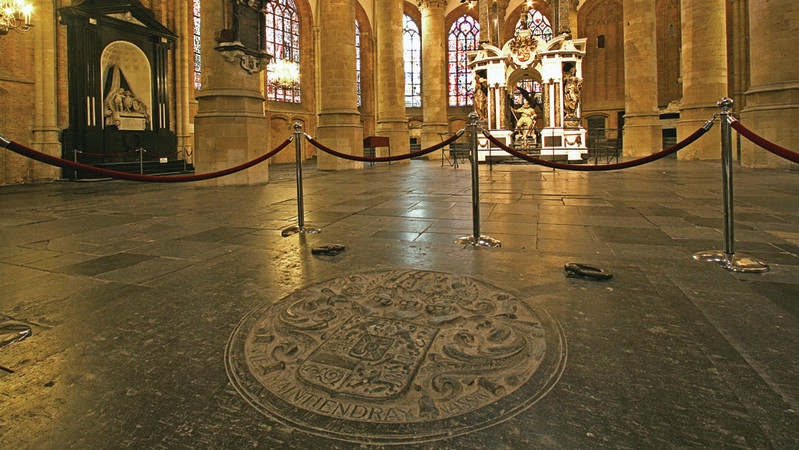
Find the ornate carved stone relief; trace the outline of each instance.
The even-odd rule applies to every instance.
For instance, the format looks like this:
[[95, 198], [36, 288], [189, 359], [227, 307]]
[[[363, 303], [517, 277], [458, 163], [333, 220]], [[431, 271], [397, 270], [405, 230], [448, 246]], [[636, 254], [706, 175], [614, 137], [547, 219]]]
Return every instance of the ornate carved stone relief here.
[[349, 275], [302, 289], [281, 300], [253, 311], [240, 323], [229, 341], [226, 362], [233, 385], [258, 411], [313, 434], [350, 441], [371, 443], [422, 442], [462, 434], [501, 422], [534, 404], [555, 385], [565, 363], [565, 341], [559, 326], [540, 307], [535, 309], [515, 296], [471, 278], [433, 272], [402, 270]]
[[417, 5], [420, 10], [429, 9], [444, 9], [448, 3], [443, 0], [418, 0]]
[[265, 70], [272, 56], [264, 52], [257, 54], [253, 54], [238, 42], [226, 42], [214, 48], [221, 52], [224, 59], [228, 62], [240, 65], [242, 69], [252, 74]]

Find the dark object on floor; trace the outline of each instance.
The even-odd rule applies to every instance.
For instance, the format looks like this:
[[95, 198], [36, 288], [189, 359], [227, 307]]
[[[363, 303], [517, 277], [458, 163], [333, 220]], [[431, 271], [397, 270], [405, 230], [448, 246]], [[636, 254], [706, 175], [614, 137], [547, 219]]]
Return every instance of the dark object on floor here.
[[565, 268], [568, 277], [575, 277], [588, 278], [598, 280], [607, 280], [611, 279], [613, 275], [603, 270], [586, 264], [576, 263], [566, 263]]
[[327, 255], [334, 256], [340, 253], [345, 250], [345, 246], [340, 244], [331, 244], [325, 246], [317, 247], [312, 249], [312, 254], [317, 255]]
[[17, 342], [24, 340], [32, 334], [31, 329], [29, 326], [19, 323], [9, 322], [0, 323], [0, 348], [5, 347]]

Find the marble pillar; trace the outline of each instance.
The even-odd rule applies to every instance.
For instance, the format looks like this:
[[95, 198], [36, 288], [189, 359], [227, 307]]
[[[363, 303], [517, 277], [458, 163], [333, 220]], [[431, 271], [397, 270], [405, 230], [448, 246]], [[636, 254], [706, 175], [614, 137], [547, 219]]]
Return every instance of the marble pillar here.
[[[552, 9], [552, 28], [553, 34], [555, 37], [571, 27], [572, 19], [572, 9], [576, 12], [576, 8], [573, 4], [573, 0], [550, 0], [550, 4]], [[577, 36], [573, 30], [572, 32], [573, 36]], [[574, 19], [576, 22], [576, 14]]]
[[[363, 131], [357, 106], [357, 85], [355, 31], [355, 0], [326, 0], [319, 3], [320, 30], [319, 53], [320, 72], [319, 79], [320, 88], [319, 97], [319, 120], [317, 128], [317, 139], [323, 144], [340, 152], [363, 156]], [[363, 163], [341, 159], [318, 150], [318, 169], [325, 170], [363, 169]]]
[[[446, 133], [448, 129], [447, 118], [447, 106], [448, 102], [446, 88], [447, 84], [446, 73], [447, 68], [446, 37], [446, 31], [444, 25], [446, 2], [442, 0], [420, 0], [418, 4], [422, 14], [422, 61], [423, 121], [421, 133], [421, 144], [423, 149], [441, 142], [441, 133]], [[427, 157], [436, 160], [441, 158], [441, 152], [434, 152]]]
[[[195, 167], [197, 173], [211, 172], [237, 166], [270, 151], [267, 132], [268, 124], [263, 112], [264, 99], [260, 89], [260, 73], [251, 74], [244, 70], [238, 62], [228, 62], [219, 51], [213, 49], [219, 45], [214, 38], [217, 32], [226, 28], [230, 20], [224, 7], [225, 3], [217, 0], [202, 0], [201, 43], [202, 71], [202, 88], [196, 96], [198, 103], [198, 112], [195, 118]], [[201, 182], [206, 185], [219, 186], [260, 184], [268, 181], [268, 163], [263, 163], [231, 175]]]
[[478, 16], [481, 27], [480, 35], [481, 41], [488, 41], [490, 44], [501, 48], [503, 43], [501, 41], [504, 34], [503, 25], [514, 26], [510, 24], [505, 24], [505, 17], [509, 4], [509, 0], [493, 0], [489, 1], [482, 1], [478, 2]]
[[[799, 151], [799, 59], [796, 52], [799, 47], [799, 35], [796, 30], [796, 25], [799, 21], [799, 4], [794, 0], [749, 0], [751, 85], [746, 94], [746, 106], [741, 115], [741, 121], [747, 127], [770, 141], [794, 151]], [[742, 164], [751, 167], [797, 167], [797, 165], [771, 154], [742, 138]]]
[[623, 0], [625, 79], [625, 122], [624, 126], [623, 151], [625, 156], [645, 156], [660, 150], [662, 139], [662, 134], [658, 112], [657, 57], [657, 46], [655, 20], [655, 0]]
[[410, 141], [407, 117], [405, 109], [404, 62], [403, 35], [402, 29], [403, 23], [403, 0], [382, 0], [375, 3], [375, 15], [377, 46], [377, 112], [376, 135], [389, 137], [390, 143], [390, 151], [393, 156], [410, 152]]
[[[719, 110], [717, 106], [719, 99], [728, 95], [727, 37], [726, 28], [727, 21], [726, 10], [726, 0], [682, 0], [681, 5], [682, 33], [682, 63], [683, 101], [677, 128], [678, 140], [682, 140], [698, 129]], [[720, 127], [715, 126], [707, 135], [690, 146], [678, 153], [678, 157], [684, 159], [720, 159]]]
[[[34, 114], [32, 146], [38, 150], [53, 156], [61, 156], [61, 144], [59, 140], [60, 131], [57, 121], [57, 102], [56, 93], [57, 89], [56, 70], [56, 23], [53, 19], [55, 14], [53, 1], [45, 1], [37, 4], [37, 10], [34, 16], [34, 26], [31, 32], [34, 40], [34, 60], [35, 64], [34, 77]], [[32, 178], [37, 181], [60, 178], [61, 169], [47, 164], [32, 163]]]

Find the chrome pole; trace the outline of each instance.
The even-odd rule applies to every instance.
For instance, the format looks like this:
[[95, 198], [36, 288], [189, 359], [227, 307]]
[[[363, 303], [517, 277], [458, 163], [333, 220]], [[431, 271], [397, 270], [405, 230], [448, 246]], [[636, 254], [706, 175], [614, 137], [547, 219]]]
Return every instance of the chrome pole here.
[[313, 234], [320, 233], [320, 229], [315, 227], [305, 226], [304, 211], [302, 168], [302, 125], [298, 122], [293, 125], [294, 130], [295, 150], [295, 167], [297, 190], [297, 202], [298, 214], [297, 225], [286, 228], [281, 233], [284, 237], [299, 233], [301, 234], [308, 233]]
[[480, 234], [480, 212], [479, 189], [478, 154], [478, 140], [477, 136], [478, 128], [478, 116], [474, 111], [468, 115], [470, 120], [469, 126], [471, 134], [470, 143], [471, 154], [472, 184], [473, 220], [473, 235], [458, 238], [455, 242], [457, 244], [467, 244], [475, 246], [497, 247], [501, 247], [501, 241]]
[[295, 134], [295, 161], [297, 193], [298, 219], [298, 225], [301, 229], [305, 225], [304, 214], [304, 202], [302, 172], [302, 157], [301, 124], [299, 123], [294, 123]]
[[721, 110], [718, 115], [721, 121], [722, 198], [723, 228], [723, 251], [706, 251], [693, 254], [694, 259], [701, 261], [715, 262], [727, 270], [737, 272], [765, 272], [769, 270], [768, 265], [750, 256], [742, 254], [735, 254], [734, 241], [734, 194], [732, 144], [731, 109], [734, 103], [732, 99], [723, 98], [717, 103]]
[[140, 162], [140, 174], [143, 174], [143, 155], [144, 149], [141, 147], [139, 147], [139, 156]]
[[470, 138], [471, 160], [472, 193], [473, 213], [473, 237], [476, 243], [480, 237], [480, 212], [479, 189], [478, 157], [477, 132], [478, 117], [475, 112], [469, 115], [470, 122], [469, 126], [471, 135]]
[[729, 121], [730, 115], [730, 109], [733, 103], [733, 99], [722, 99], [719, 103], [720, 108], [722, 155], [723, 215], [724, 252], [727, 260], [732, 260], [735, 252], [734, 247], [734, 220], [733, 197], [732, 144], [732, 129]]

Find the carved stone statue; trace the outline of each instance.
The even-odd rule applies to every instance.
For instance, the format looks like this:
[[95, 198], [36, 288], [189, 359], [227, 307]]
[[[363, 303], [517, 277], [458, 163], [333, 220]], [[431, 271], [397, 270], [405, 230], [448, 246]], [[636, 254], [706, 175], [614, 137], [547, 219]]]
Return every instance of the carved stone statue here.
[[[111, 84], [108, 95], [104, 98], [103, 110], [106, 126], [115, 126], [121, 129], [143, 129], [150, 124], [150, 118], [147, 105], [143, 102], [129, 89], [122, 88], [122, 82], [123, 76], [117, 66], [112, 66], [112, 71]], [[132, 120], [138, 125], [130, 125]], [[130, 126], [134, 126], [134, 128], [125, 128]]]
[[527, 140], [530, 133], [534, 131], [537, 119], [537, 115], [533, 107], [529, 105], [528, 101], [525, 100], [522, 106], [514, 111], [519, 113], [520, 116], [516, 124], [516, 128], [518, 131], [522, 131], [522, 140]]
[[487, 80], [479, 75], [475, 74], [473, 82], [473, 102], [475, 111], [480, 119], [484, 121], [487, 120], [488, 96]]
[[570, 72], [564, 79], [564, 111], [567, 119], [579, 119], [578, 111], [581, 98], [582, 80], [576, 76], [576, 68], [571, 68]]

